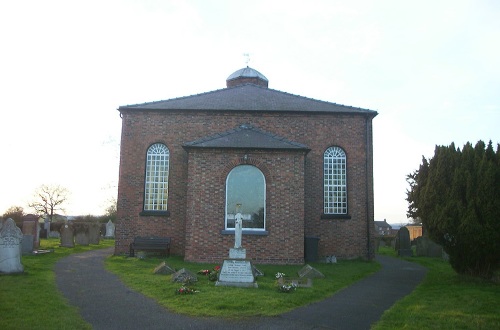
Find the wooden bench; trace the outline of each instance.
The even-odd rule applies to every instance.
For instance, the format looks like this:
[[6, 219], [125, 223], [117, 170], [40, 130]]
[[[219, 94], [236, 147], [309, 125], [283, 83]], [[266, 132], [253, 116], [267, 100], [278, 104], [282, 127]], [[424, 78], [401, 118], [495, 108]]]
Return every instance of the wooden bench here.
[[130, 257], [134, 257], [135, 251], [139, 250], [144, 251], [157, 251], [164, 252], [169, 258], [170, 254], [170, 249], [171, 237], [135, 237], [134, 241], [130, 245], [130, 254], [129, 252]]

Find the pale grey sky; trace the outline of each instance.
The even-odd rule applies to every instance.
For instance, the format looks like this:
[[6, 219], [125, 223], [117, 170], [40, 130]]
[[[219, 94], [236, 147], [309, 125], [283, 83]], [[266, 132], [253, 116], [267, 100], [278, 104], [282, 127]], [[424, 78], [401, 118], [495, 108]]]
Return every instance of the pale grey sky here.
[[0, 2], [0, 121], [0, 150], [2, 157], [0, 172], [0, 213], [14, 205], [26, 207], [36, 187], [42, 184], [60, 184], [72, 192], [66, 207], [68, 215], [102, 214], [110, 198], [116, 196], [121, 122], [117, 110], [118, 106], [178, 97], [224, 88], [227, 76], [246, 65], [243, 53], [250, 53], [250, 65], [268, 77], [270, 88], [317, 99], [376, 110], [380, 113], [374, 120], [375, 219], [394, 223], [406, 221], [406, 175], [419, 167], [422, 156], [431, 157], [436, 144], [475, 142], [480, 139], [500, 143], [500, 63], [500, 2], [492, 0], [456, 1], [284, 1], [94, 0], [81, 1], [25, 0]]

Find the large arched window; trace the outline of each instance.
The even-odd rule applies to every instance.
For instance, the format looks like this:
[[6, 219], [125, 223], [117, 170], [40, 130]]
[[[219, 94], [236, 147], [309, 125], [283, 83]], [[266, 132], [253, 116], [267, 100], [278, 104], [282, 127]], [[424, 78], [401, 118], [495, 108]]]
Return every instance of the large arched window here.
[[226, 179], [226, 210], [225, 229], [234, 229], [235, 225], [235, 215], [241, 212], [243, 221], [243, 229], [248, 230], [265, 230], [265, 193], [266, 189], [265, 178], [263, 174], [257, 167], [250, 165], [240, 165], [231, 170]]
[[147, 151], [145, 181], [144, 204], [144, 211], [167, 211], [168, 191], [169, 158], [169, 150], [165, 144], [157, 143], [150, 146]]
[[324, 214], [347, 214], [347, 179], [346, 174], [347, 170], [346, 163], [346, 155], [343, 149], [336, 147], [329, 147], [324, 154]]

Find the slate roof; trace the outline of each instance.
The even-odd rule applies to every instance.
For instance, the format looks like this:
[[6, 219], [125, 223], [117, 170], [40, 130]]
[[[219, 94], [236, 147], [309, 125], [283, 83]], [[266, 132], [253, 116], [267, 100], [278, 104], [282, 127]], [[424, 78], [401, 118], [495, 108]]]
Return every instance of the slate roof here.
[[185, 148], [239, 148], [272, 149], [303, 150], [307, 151], [311, 150], [306, 145], [291, 141], [279, 136], [259, 129], [249, 124], [243, 124], [236, 128], [225, 132], [210, 136], [183, 144]]
[[259, 86], [252, 84], [243, 84], [237, 86], [194, 95], [160, 101], [140, 104], [121, 106], [117, 109], [120, 111], [129, 110], [150, 110], [167, 111], [171, 110], [238, 111], [288, 112], [296, 112], [349, 113], [365, 114], [374, 117], [378, 114], [376, 111], [348, 106], [309, 98]]

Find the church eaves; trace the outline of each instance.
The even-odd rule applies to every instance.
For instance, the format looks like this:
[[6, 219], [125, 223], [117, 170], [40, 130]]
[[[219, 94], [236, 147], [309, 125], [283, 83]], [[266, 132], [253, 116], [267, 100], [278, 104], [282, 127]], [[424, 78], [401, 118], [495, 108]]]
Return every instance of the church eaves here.
[[166, 111], [244, 111], [277, 112], [335, 113], [362, 114], [371, 117], [375, 117], [378, 113], [372, 110], [348, 106], [314, 99], [296, 95], [251, 84], [244, 84], [237, 86], [194, 95], [166, 100], [141, 104], [121, 106], [117, 109], [121, 112], [124, 111], [138, 111], [143, 110]]

